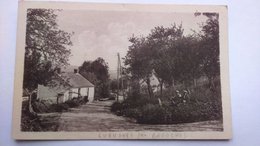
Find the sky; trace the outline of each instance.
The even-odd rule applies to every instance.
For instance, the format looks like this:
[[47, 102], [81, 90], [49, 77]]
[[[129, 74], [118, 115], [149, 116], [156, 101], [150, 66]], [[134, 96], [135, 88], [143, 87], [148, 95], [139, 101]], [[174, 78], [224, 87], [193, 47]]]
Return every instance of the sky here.
[[85, 60], [89, 60], [93, 61], [99, 57], [102, 57], [108, 64], [110, 72], [116, 72], [117, 64], [117, 53], [120, 53], [121, 58], [125, 56], [127, 52], [128, 46], [131, 45], [128, 40], [133, 34], [136, 36], [147, 36], [152, 29], [157, 26], [161, 26], [168, 27], [175, 23], [176, 25], [182, 24], [184, 31], [184, 35], [192, 34], [192, 30], [200, 31], [199, 23], [200, 24], [206, 21], [206, 17], [204, 16], [195, 17], [193, 13], [172, 13], [166, 12], [162, 13], [154, 12], [138, 12], [128, 11], [125, 12], [109, 11], [69, 10], [64, 10], [57, 12], [58, 18], [57, 16], [59, 28], [65, 31], [70, 32], [75, 32], [71, 39], [73, 44], [74, 45], [70, 47], [71, 51], [71, 55], [69, 63], [72, 65], [80, 66]]

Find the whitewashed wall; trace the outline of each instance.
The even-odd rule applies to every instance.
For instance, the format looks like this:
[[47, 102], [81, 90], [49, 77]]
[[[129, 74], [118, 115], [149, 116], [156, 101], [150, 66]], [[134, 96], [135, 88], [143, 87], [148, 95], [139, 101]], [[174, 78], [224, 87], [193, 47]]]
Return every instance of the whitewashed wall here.
[[69, 90], [64, 93], [63, 102], [67, 102], [65, 101], [69, 100]]
[[78, 96], [77, 92], [78, 94], [78, 88], [71, 88], [71, 90], [72, 94], [70, 95], [72, 95], [71, 98], [75, 97], [79, 97]]
[[94, 94], [95, 90], [94, 87], [89, 87], [89, 91], [88, 96], [89, 102], [93, 102], [94, 100]]
[[81, 88], [80, 91], [81, 96], [88, 96], [88, 88], [84, 87], [86, 88]]

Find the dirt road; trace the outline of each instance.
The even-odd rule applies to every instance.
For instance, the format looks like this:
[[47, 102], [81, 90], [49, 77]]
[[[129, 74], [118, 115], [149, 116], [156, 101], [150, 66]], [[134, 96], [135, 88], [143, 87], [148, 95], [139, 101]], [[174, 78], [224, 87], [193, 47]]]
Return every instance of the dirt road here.
[[222, 131], [222, 123], [218, 121], [211, 121], [191, 123], [180, 124], [166, 125], [150, 125], [138, 124], [134, 121], [124, 117], [117, 116], [110, 112], [110, 107], [113, 101], [98, 101], [93, 103], [88, 103], [77, 108], [74, 108], [67, 112], [65, 112], [59, 115], [51, 114], [42, 118], [42, 124], [45, 124], [47, 128], [51, 126], [56, 125], [56, 130], [59, 131], [117, 131], [175, 131]]

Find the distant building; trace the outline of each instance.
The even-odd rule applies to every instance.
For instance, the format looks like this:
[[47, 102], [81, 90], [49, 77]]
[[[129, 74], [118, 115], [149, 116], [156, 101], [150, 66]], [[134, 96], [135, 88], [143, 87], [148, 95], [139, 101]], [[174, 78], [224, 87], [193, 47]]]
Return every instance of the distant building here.
[[37, 94], [37, 99], [40, 100], [48, 100], [54, 103], [62, 103], [68, 100], [75, 98], [82, 97], [87, 98], [91, 103], [94, 99], [94, 92], [95, 88], [94, 85], [81, 75], [78, 73], [77, 69], [74, 69], [74, 72], [61, 72], [59, 69], [52, 83], [48, 86], [38, 85]]

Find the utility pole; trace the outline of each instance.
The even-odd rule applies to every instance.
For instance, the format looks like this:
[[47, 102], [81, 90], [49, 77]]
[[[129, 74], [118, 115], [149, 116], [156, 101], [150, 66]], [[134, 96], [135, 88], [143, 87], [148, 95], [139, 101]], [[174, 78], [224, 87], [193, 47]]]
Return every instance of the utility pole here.
[[[121, 54], [117, 53], [118, 59], [117, 74], [117, 89], [118, 87], [117, 92], [117, 101], [119, 101], [119, 93], [120, 89], [119, 91], [120, 85], [120, 78], [121, 80], [121, 86], [122, 92], [124, 90], [123, 85], [122, 70], [121, 62], [120, 55]], [[122, 93], [123, 95], [122, 94], [123, 98], [124, 99], [125, 99], [124, 96], [124, 92]]]
[[119, 54], [119, 58], [120, 70], [120, 74], [121, 84], [121, 88], [123, 99], [124, 100], [125, 100], [124, 93], [124, 80], [122, 74], [123, 71], [122, 68], [120, 56]]
[[118, 52], [117, 54], [118, 58], [117, 67], [117, 101], [119, 101], [119, 81], [120, 67], [120, 56]]

